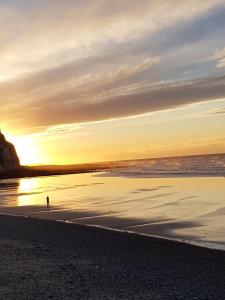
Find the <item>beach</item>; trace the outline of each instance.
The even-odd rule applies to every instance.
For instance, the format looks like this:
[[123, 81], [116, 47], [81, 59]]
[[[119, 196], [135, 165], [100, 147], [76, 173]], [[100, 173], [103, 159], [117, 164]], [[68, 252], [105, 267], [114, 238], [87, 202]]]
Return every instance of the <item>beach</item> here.
[[[157, 236], [182, 241], [207, 247], [225, 250], [225, 239], [224, 198], [225, 192], [224, 177], [206, 177], [152, 178], [139, 178], [138, 173], [131, 177], [111, 176], [111, 172], [79, 174], [3, 180], [0, 181], [0, 213], [9, 215], [28, 216], [41, 219], [59, 220], [77, 224], [98, 226], [113, 229]], [[46, 207], [46, 196], [50, 198], [50, 206]]]
[[24, 217], [0, 215], [0, 265], [1, 269], [0, 294], [0, 299], [223, 299], [225, 292], [225, 251], [214, 250], [169, 240], [119, 232], [81, 225]]
[[[0, 181], [0, 269], [0, 299], [172, 299], [216, 299], [220, 300], [224, 298], [225, 288], [224, 194], [225, 190], [223, 175], [225, 155], [215, 155], [208, 158], [197, 157], [157, 161], [149, 160], [133, 162], [131, 166], [99, 172], [36, 177], [32, 178], [4, 179]], [[215, 172], [215, 160], [218, 164]], [[46, 197], [50, 200], [46, 206]]]

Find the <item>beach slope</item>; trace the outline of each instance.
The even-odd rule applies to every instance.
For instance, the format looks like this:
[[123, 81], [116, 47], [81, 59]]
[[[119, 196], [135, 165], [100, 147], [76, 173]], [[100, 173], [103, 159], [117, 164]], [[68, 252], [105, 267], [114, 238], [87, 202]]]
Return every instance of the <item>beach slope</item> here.
[[0, 215], [0, 299], [7, 299], [152, 299], [223, 299], [225, 292], [225, 251], [213, 250], [171, 241], [117, 232], [96, 228], [45, 220]]

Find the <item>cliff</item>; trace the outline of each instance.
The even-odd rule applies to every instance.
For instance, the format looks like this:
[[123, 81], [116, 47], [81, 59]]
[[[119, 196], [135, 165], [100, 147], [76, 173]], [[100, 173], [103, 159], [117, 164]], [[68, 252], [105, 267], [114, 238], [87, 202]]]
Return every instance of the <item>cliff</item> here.
[[0, 173], [2, 173], [17, 169], [20, 167], [20, 164], [18, 156], [15, 149], [14, 145], [5, 140], [5, 136], [0, 132]]

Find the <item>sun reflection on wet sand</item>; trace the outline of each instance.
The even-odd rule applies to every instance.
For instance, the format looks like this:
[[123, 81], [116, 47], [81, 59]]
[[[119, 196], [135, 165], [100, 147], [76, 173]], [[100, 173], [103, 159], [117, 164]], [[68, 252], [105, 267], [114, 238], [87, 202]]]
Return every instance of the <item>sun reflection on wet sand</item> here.
[[[197, 241], [224, 243], [225, 230], [224, 209], [225, 182], [223, 177], [199, 177], [177, 178], [142, 178], [100, 177], [96, 174], [84, 174], [31, 178], [27, 178], [15, 181], [19, 184], [18, 189], [11, 188], [12, 180], [8, 183], [8, 191], [0, 187], [1, 209], [3, 213], [26, 215], [42, 218], [70, 221], [76, 223], [128, 230], [139, 233], [160, 235], [160, 236]], [[46, 201], [48, 195], [50, 199], [50, 209], [47, 208]], [[10, 199], [18, 199], [14, 205]]]
[[24, 179], [20, 179], [19, 184], [18, 196], [17, 201], [17, 205], [20, 206], [33, 205], [38, 204], [35, 198], [30, 196], [37, 191], [36, 190], [38, 187], [38, 179], [36, 178], [22, 178]]

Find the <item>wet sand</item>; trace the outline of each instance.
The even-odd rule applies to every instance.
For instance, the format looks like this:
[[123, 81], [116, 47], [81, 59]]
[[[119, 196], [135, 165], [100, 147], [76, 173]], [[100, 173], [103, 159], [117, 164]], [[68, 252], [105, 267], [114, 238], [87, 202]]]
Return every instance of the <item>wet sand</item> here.
[[0, 215], [0, 299], [7, 299], [152, 299], [223, 299], [225, 292], [225, 252], [194, 246], [173, 241], [111, 231], [87, 226], [63, 223], [54, 221]]
[[[83, 174], [56, 176], [33, 178], [4, 180], [0, 181], [0, 213], [34, 217], [35, 218], [68, 221], [76, 224], [93, 225], [151, 235], [164, 237], [213, 248], [225, 250], [225, 232], [224, 203], [225, 187], [223, 177], [173, 178], [139, 178], [99, 177], [99, 172], [91, 174]], [[50, 196], [50, 207], [46, 208], [46, 196]]]

